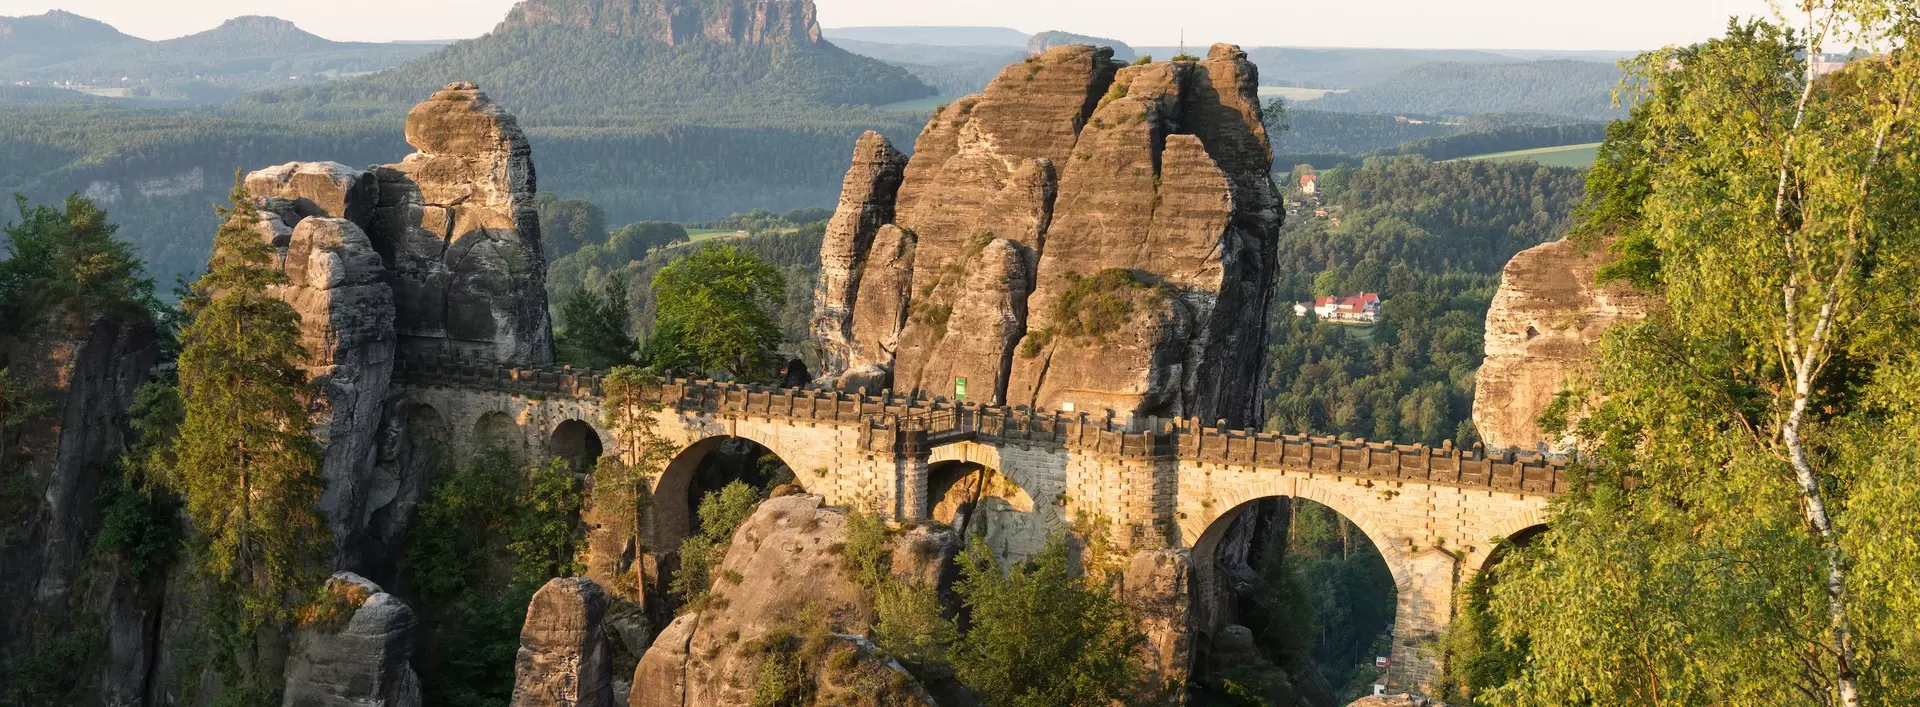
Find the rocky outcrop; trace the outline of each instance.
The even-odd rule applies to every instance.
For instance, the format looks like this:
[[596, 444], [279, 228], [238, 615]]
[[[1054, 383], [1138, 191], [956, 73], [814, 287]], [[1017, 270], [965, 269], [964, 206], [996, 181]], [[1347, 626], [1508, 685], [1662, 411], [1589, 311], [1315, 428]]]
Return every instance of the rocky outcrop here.
[[362, 228], [346, 218], [319, 216], [302, 219], [291, 230], [280, 261], [288, 283], [269, 292], [291, 304], [301, 319], [301, 342], [308, 355], [306, 369], [319, 394], [312, 409], [315, 435], [325, 452], [321, 474], [327, 486], [319, 504], [333, 531], [340, 566], [358, 569], [363, 561], [362, 535], [373, 513], [393, 502], [398, 481], [375, 474], [380, 428], [395, 359], [395, 305], [382, 260]]
[[602, 625], [608, 606], [608, 598], [597, 584], [583, 577], [551, 579], [535, 594], [527, 613], [515, 666], [515, 687], [511, 703], [515, 707], [607, 707], [613, 701], [610, 656]]
[[[820, 703], [841, 703], [833, 697], [861, 696], [860, 704], [932, 704], [906, 671], [859, 638], [873, 625], [873, 610], [844, 561], [847, 517], [841, 510], [824, 507], [821, 496], [791, 495], [768, 500], [736, 531], [725, 559], [713, 575], [718, 578], [703, 609], [681, 615], [663, 630], [636, 668], [628, 701], [630, 707], [750, 704], [765, 660], [793, 660], [811, 678]], [[896, 538], [892, 550], [894, 576], [931, 582], [957, 551], [960, 539], [953, 532], [922, 529]]]
[[1122, 576], [1121, 595], [1133, 618], [1136, 628], [1146, 639], [1140, 648], [1140, 661], [1146, 670], [1140, 695], [1160, 695], [1164, 702], [1178, 704], [1192, 662], [1194, 637], [1191, 592], [1191, 561], [1187, 550], [1152, 550], [1135, 554]]
[[375, 169], [380, 192], [369, 234], [393, 273], [401, 350], [410, 353], [444, 353], [508, 365], [548, 364], [552, 361], [551, 330], [545, 294], [545, 265], [535, 204], [536, 180], [529, 144], [514, 119], [471, 83], [454, 83], [411, 110], [406, 122], [406, 141], [419, 151], [397, 164]]
[[347, 219], [363, 230], [370, 226], [378, 194], [377, 182], [369, 171], [331, 162], [294, 162], [253, 172], [245, 177], [244, 185], [252, 196], [259, 200], [289, 228], [306, 218], [322, 216]]
[[[1105, 48], [1070, 44], [1007, 67], [982, 94], [957, 101], [936, 114], [919, 138], [898, 193], [894, 223], [914, 239], [909, 288], [882, 277], [854, 282], [850, 351], [871, 351], [877, 360], [850, 359], [849, 368], [891, 369], [894, 388], [950, 397], [960, 377], [968, 380], [969, 399], [997, 404], [1202, 418], [1244, 425], [1258, 421], [1256, 385], [1274, 274], [1274, 239], [1282, 217], [1257, 95], [1257, 70], [1235, 46], [1216, 45], [1207, 60], [1122, 67]], [[850, 180], [842, 203], [864, 202], [862, 184]]]
[[1486, 358], [1477, 375], [1472, 417], [1486, 446], [1494, 450], [1515, 449], [1566, 453], [1573, 447], [1573, 438], [1549, 439], [1536, 421], [1560, 392], [1576, 385], [1591, 371], [1597, 345], [1606, 329], [1616, 323], [1643, 321], [1653, 300], [1623, 284], [1597, 285], [1596, 272], [1612, 259], [1603, 243], [1589, 248], [1564, 240], [1538, 246], [1517, 254], [1507, 265], [1487, 316], [1485, 340]]
[[853, 164], [844, 179], [841, 201], [826, 229], [821, 252], [820, 280], [816, 293], [812, 330], [815, 342], [821, 347], [822, 374], [831, 377], [845, 373], [853, 360], [853, 311], [867, 259], [878, 232], [894, 220], [896, 195], [908, 160], [886, 138], [871, 130], [862, 135], [854, 149]]
[[150, 379], [159, 356], [159, 336], [145, 317], [80, 318], [63, 309], [38, 313], [46, 319], [27, 336], [0, 338], [0, 364], [16, 382], [32, 386], [34, 399], [45, 406], [38, 416], [10, 418], [0, 432], [0, 509], [0, 592], [10, 599], [0, 603], [0, 665], [39, 651], [81, 627], [78, 618], [87, 614], [99, 619], [104, 649], [96, 666], [69, 666], [74, 670], [95, 670], [91, 690], [99, 703], [114, 704], [138, 700], [145, 689], [159, 605], [129, 568], [92, 549], [101, 527], [101, 490], [134, 437], [127, 415], [138, 387]]
[[330, 578], [323, 601], [342, 614], [301, 628], [295, 634], [285, 673], [284, 707], [417, 707], [421, 702], [421, 684], [409, 664], [413, 648], [416, 619], [410, 607], [375, 584], [355, 574], [342, 572]]
[[602, 31], [622, 37], [645, 37], [674, 46], [699, 38], [734, 44], [768, 45], [792, 42], [818, 43], [823, 40], [812, 0], [680, 0], [607, 2], [592, 0], [525, 0], [514, 7], [497, 31], [549, 23]]
[[1419, 696], [1401, 694], [1399, 695], [1385, 695], [1364, 697], [1350, 704], [1349, 707], [1447, 707], [1444, 703]]

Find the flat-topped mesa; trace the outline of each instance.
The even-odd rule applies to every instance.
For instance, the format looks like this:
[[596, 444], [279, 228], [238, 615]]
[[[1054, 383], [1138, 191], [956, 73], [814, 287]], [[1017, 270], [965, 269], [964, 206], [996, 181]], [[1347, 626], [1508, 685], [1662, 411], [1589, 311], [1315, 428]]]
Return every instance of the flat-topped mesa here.
[[516, 120], [471, 83], [454, 83], [411, 110], [406, 123], [406, 140], [419, 151], [397, 164], [376, 168], [380, 192], [369, 233], [393, 272], [401, 349], [408, 352], [445, 352], [511, 365], [536, 365], [552, 362], [552, 343], [545, 288], [545, 264], [535, 206], [536, 178], [529, 145]]
[[794, 42], [817, 43], [823, 41], [814, 3], [810, 0], [524, 0], [515, 6], [496, 30], [554, 24], [604, 31], [622, 37], [644, 37], [675, 46], [700, 37], [731, 44], [766, 45]]
[[[894, 223], [914, 241], [906, 293], [884, 278], [852, 287], [850, 350], [878, 352], [880, 361], [851, 357], [846, 368], [890, 367], [894, 389], [946, 396], [1017, 406], [1113, 411], [1118, 415], [1224, 419], [1236, 427], [1258, 423], [1257, 382], [1274, 274], [1275, 239], [1282, 217], [1257, 95], [1257, 70], [1236, 46], [1216, 45], [1207, 60], [1121, 66], [1104, 47], [1061, 46], [1007, 68], [984, 92], [941, 109], [921, 134], [899, 189]], [[902, 313], [900, 322], [863, 315], [869, 310]], [[863, 199], [843, 196], [843, 214]]]

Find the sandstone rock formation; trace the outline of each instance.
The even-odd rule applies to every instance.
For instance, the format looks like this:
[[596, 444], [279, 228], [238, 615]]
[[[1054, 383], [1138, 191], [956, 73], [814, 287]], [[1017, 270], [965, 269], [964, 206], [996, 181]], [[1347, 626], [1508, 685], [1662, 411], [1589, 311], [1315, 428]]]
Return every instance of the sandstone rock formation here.
[[607, 707], [612, 701], [610, 654], [602, 625], [609, 599], [597, 584], [583, 577], [551, 579], [535, 595], [528, 609], [515, 666], [515, 687], [511, 703], [515, 707]]
[[1141, 663], [1148, 669], [1141, 695], [1161, 693], [1168, 698], [1177, 697], [1182, 691], [1168, 687], [1185, 685], [1192, 659], [1194, 635], [1190, 593], [1192, 568], [1188, 550], [1154, 550], [1137, 553], [1126, 568], [1121, 586], [1121, 595], [1131, 612], [1136, 628], [1147, 640], [1141, 647]]
[[34, 386], [37, 398], [48, 406], [40, 418], [0, 427], [0, 479], [18, 494], [0, 533], [0, 592], [10, 599], [0, 603], [0, 665], [25, 656], [78, 628], [72, 618], [90, 613], [105, 623], [101, 657], [95, 665], [70, 667], [91, 672], [94, 697], [102, 704], [131, 704], [143, 697], [154, 649], [155, 619], [161, 607], [129, 568], [91, 550], [101, 526], [101, 491], [115, 464], [135, 438], [126, 416], [138, 387], [151, 379], [159, 354], [159, 337], [150, 322], [140, 319], [74, 317], [64, 310], [44, 313], [47, 322], [22, 338], [0, 337], [0, 365], [16, 380]]
[[1558, 394], [1590, 372], [1596, 345], [1609, 325], [1644, 320], [1652, 300], [1623, 285], [1596, 285], [1595, 272], [1611, 259], [1603, 244], [1587, 249], [1565, 240], [1544, 244], [1517, 254], [1508, 264], [1488, 313], [1485, 338], [1486, 358], [1476, 378], [1473, 417], [1485, 446], [1493, 450], [1514, 449], [1563, 453], [1571, 450], [1573, 439], [1549, 439], [1536, 422]]
[[814, 4], [809, 0], [664, 0], [612, 3], [579, 2], [575, 0], [525, 0], [514, 7], [499, 29], [550, 23], [600, 30], [622, 37], [646, 37], [674, 46], [698, 37], [734, 44], [776, 44], [790, 42], [820, 43], [821, 39]]
[[907, 160], [886, 138], [869, 130], [857, 142], [853, 157], [853, 165], [844, 179], [841, 203], [827, 226], [822, 246], [820, 280], [815, 299], [813, 333], [827, 368], [844, 371], [853, 357], [853, 308], [868, 254], [872, 250], [877, 233], [894, 220], [895, 198]]
[[[812, 676], [820, 703], [840, 703], [835, 697], [861, 696], [861, 704], [933, 704], [922, 689], [897, 665], [857, 637], [872, 625], [873, 612], [846, 567], [843, 553], [847, 518], [843, 511], [823, 507], [822, 497], [802, 494], [769, 499], [736, 532], [705, 609], [680, 615], [661, 632], [634, 672], [628, 707], [750, 704], [764, 660], [847, 654], [843, 659], [816, 658], [803, 668]], [[950, 531], [921, 529], [896, 539], [892, 550], [894, 576], [929, 582], [958, 550], [959, 538]], [[804, 652], [798, 643], [810, 640], [821, 643]]]
[[458, 82], [410, 111], [405, 134], [417, 151], [398, 164], [361, 170], [330, 162], [285, 164], [251, 173], [243, 181], [262, 213], [258, 231], [277, 248], [288, 283], [273, 292], [300, 313], [308, 370], [316, 388], [315, 433], [326, 453], [322, 474], [328, 484], [320, 505], [332, 525], [338, 567], [385, 579], [391, 577], [411, 510], [425, 491], [423, 455], [413, 453], [422, 432], [442, 422], [415, 418], [413, 409], [388, 394], [394, 363], [404, 353], [451, 353], [487, 363], [522, 366], [551, 363], [552, 347], [544, 283], [545, 266], [533, 201], [536, 185], [529, 147], [515, 120], [471, 84]]
[[330, 601], [338, 602], [345, 615], [321, 624], [303, 627], [296, 632], [285, 675], [284, 707], [417, 707], [421, 702], [421, 684], [409, 664], [413, 648], [416, 619], [410, 607], [375, 584], [353, 573], [336, 573], [326, 585]]
[[373, 512], [391, 504], [400, 481], [375, 473], [378, 437], [395, 359], [395, 306], [381, 258], [361, 227], [344, 218], [318, 216], [302, 219], [292, 229], [282, 256], [282, 269], [289, 281], [270, 293], [288, 302], [301, 317], [301, 342], [309, 357], [306, 368], [319, 394], [314, 411], [315, 436], [326, 452], [321, 474], [328, 484], [321, 502], [345, 566], [358, 566], [361, 537]]
[[1401, 694], [1397, 695], [1385, 695], [1364, 697], [1350, 704], [1349, 707], [1447, 707], [1444, 703], [1419, 696]]
[[552, 360], [551, 330], [545, 295], [545, 264], [535, 206], [536, 179], [529, 145], [514, 119], [471, 83], [453, 83], [410, 111], [405, 128], [408, 142], [419, 151], [397, 164], [375, 169], [380, 191], [369, 234], [393, 273], [401, 348], [405, 352], [448, 353], [509, 365], [549, 364]]
[[[1123, 67], [1104, 49], [1072, 44], [1007, 67], [984, 92], [943, 108], [921, 133], [896, 195], [894, 222], [912, 242], [908, 286], [873, 273], [875, 263], [899, 262], [882, 227], [864, 253], [857, 238], [838, 238], [829, 247], [837, 260], [867, 263], [861, 278], [823, 280], [822, 299], [852, 304], [823, 314], [831, 329], [851, 332], [846, 360], [828, 359], [828, 379], [850, 370], [891, 371], [893, 388], [949, 397], [965, 377], [970, 399], [989, 403], [1150, 415], [1196, 417], [1242, 425], [1257, 421], [1255, 388], [1274, 273], [1274, 239], [1282, 219], [1257, 94], [1257, 70], [1235, 46], [1217, 45], [1206, 60]], [[855, 223], [887, 196], [858, 151], [836, 222]], [[1089, 292], [1094, 280], [1109, 286]]]

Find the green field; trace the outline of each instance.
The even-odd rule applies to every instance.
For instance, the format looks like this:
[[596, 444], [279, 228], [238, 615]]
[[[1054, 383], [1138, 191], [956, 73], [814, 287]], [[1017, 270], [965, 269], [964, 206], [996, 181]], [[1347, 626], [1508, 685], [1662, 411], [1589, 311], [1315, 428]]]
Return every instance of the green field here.
[[935, 96], [879, 106], [876, 109], [884, 111], [923, 114], [930, 114], [938, 108], [954, 101], [957, 97], [949, 96]]
[[686, 228], [690, 242], [699, 242], [723, 238], [733, 238], [747, 236], [746, 232], [733, 229], [712, 229]]
[[1281, 98], [1290, 102], [1297, 101], [1308, 101], [1324, 97], [1327, 95], [1345, 93], [1349, 89], [1323, 89], [1261, 86], [1258, 90], [1261, 99]]
[[1484, 160], [1507, 161], [1530, 160], [1548, 166], [1587, 168], [1591, 167], [1597, 159], [1597, 150], [1601, 143], [1590, 143], [1496, 153], [1466, 157], [1461, 160]]

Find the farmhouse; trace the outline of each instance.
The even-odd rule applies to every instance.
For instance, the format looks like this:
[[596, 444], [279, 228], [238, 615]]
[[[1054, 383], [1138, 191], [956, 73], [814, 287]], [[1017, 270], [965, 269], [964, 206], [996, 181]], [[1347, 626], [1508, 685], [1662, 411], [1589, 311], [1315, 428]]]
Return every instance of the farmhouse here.
[[1302, 302], [1294, 305], [1294, 313], [1296, 317], [1304, 317], [1311, 310], [1320, 320], [1344, 322], [1373, 323], [1378, 321], [1380, 309], [1380, 298], [1378, 293], [1367, 292], [1343, 297], [1329, 296], [1320, 297], [1313, 302]]

